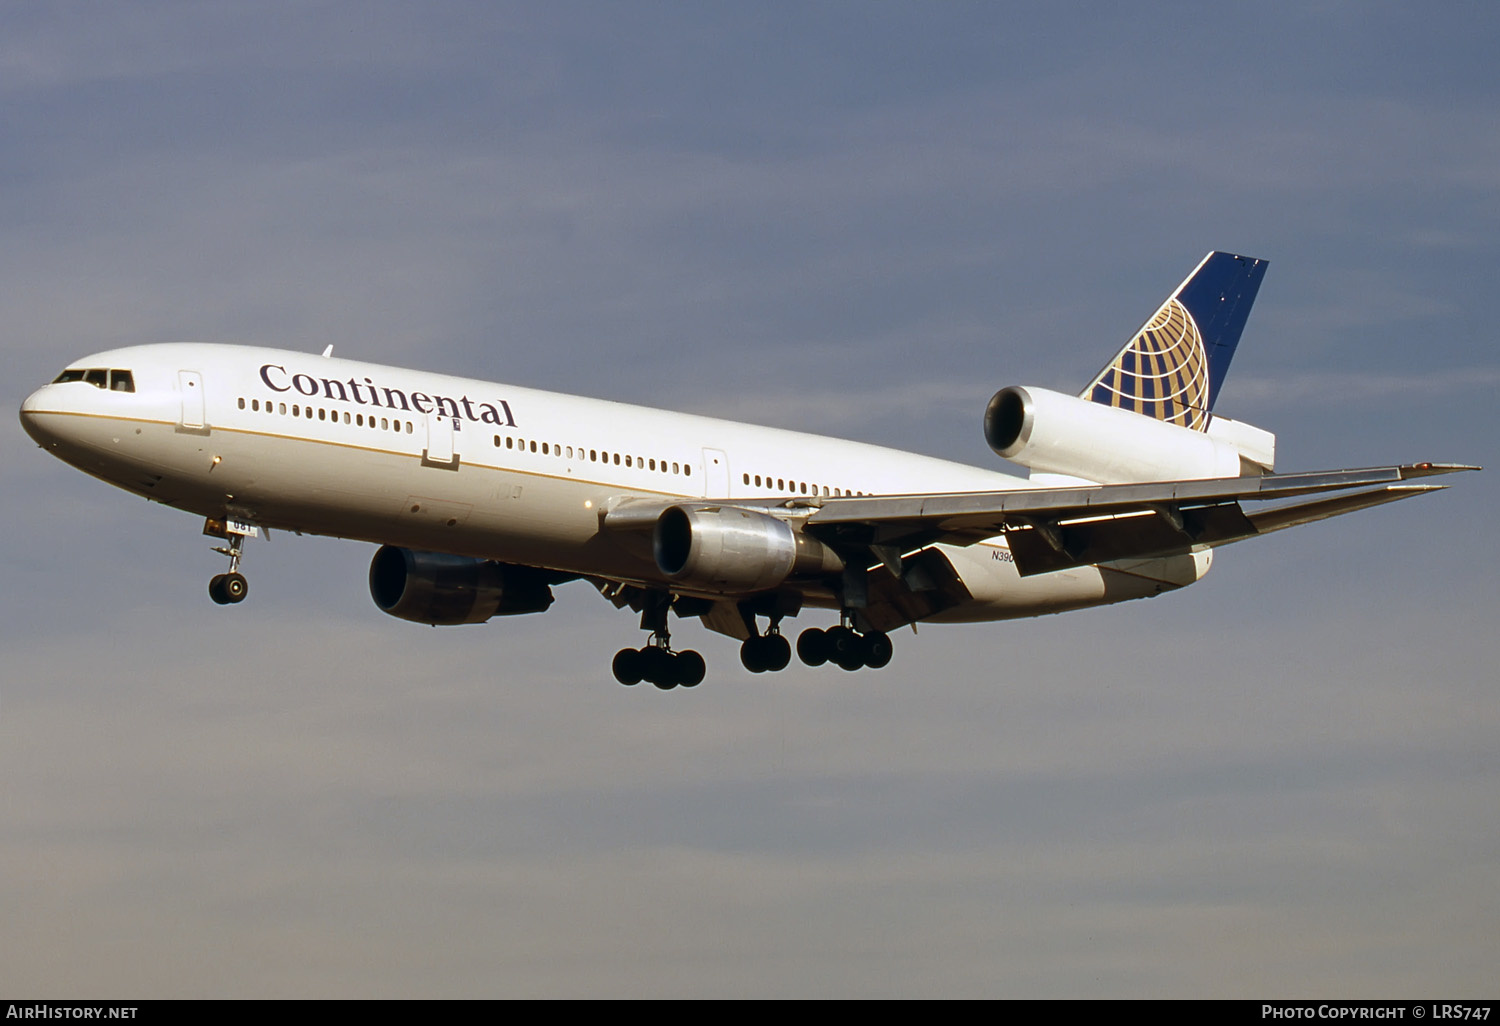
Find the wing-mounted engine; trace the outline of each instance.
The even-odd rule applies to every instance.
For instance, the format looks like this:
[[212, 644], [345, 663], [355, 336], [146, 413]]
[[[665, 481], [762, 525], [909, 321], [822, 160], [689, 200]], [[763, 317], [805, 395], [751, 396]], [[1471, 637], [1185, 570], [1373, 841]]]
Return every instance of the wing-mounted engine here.
[[370, 592], [377, 606], [386, 613], [409, 621], [434, 625], [478, 624], [498, 615], [511, 615], [546, 611], [554, 600], [549, 584], [551, 577], [543, 570], [468, 557], [382, 546], [372, 559], [369, 575]]
[[1060, 474], [1104, 484], [1145, 481], [1238, 477], [1241, 473], [1241, 451], [1233, 445], [1197, 431], [1123, 409], [1040, 388], [1012, 386], [998, 391], [987, 406], [983, 423], [986, 441], [998, 455], [1040, 473]]
[[661, 512], [653, 529], [653, 552], [660, 573], [685, 588], [721, 594], [750, 594], [776, 587], [790, 577], [840, 573], [844, 564], [833, 550], [779, 518], [754, 510], [736, 507], [674, 505]]

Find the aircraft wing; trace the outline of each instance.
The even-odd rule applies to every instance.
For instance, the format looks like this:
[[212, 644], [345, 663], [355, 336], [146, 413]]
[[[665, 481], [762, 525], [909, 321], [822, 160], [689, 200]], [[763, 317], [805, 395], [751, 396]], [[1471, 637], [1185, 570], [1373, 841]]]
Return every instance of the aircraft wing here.
[[[1004, 534], [1019, 572], [1024, 576], [1114, 560], [1161, 557], [1224, 544], [1447, 487], [1410, 481], [1479, 467], [1450, 464], [1422, 463], [1390, 467], [1233, 478], [1068, 487], [994, 492], [834, 498], [813, 501], [818, 507], [805, 519], [803, 530], [839, 551], [865, 547], [889, 565], [897, 565], [902, 554], [935, 543], [963, 546]], [[1299, 500], [1247, 512], [1243, 504]]]

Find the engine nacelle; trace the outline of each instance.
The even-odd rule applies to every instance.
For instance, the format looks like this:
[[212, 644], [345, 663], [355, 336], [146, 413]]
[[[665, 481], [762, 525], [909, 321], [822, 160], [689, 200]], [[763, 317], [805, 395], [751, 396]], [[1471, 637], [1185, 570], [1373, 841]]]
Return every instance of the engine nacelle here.
[[468, 557], [383, 546], [374, 554], [369, 571], [370, 593], [379, 608], [390, 615], [415, 622], [436, 625], [481, 623], [495, 616], [546, 611], [554, 600], [550, 587], [538, 570]]
[[679, 505], [667, 508], [658, 519], [653, 532], [653, 549], [658, 568], [666, 577], [687, 587], [725, 594], [748, 594], [776, 587], [792, 575], [836, 573], [843, 569], [842, 559], [820, 541], [796, 531], [784, 520], [752, 510], [733, 507], [692, 507]]
[[1125, 410], [1040, 388], [1011, 386], [996, 393], [987, 406], [983, 428], [988, 445], [999, 455], [1041, 473], [1060, 474], [1100, 483], [1237, 477], [1242, 472], [1239, 450], [1200, 432]]

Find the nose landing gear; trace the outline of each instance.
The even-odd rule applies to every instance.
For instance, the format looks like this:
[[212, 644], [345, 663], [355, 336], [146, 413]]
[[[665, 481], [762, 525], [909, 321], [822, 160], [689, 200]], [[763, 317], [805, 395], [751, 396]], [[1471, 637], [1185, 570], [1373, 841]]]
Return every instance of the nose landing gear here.
[[228, 556], [230, 561], [229, 573], [212, 576], [208, 589], [210, 597], [217, 604], [224, 605], [241, 603], [248, 595], [248, 581], [239, 571], [244, 538], [258, 534], [258, 529], [253, 525], [232, 521], [223, 521], [210, 518], [205, 521], [204, 534], [227, 539], [227, 546], [216, 546], [213, 551]]

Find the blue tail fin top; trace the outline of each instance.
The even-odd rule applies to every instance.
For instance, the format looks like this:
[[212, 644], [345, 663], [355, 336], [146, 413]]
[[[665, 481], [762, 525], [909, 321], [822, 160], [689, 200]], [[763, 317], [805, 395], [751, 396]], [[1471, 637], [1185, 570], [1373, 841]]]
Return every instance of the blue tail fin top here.
[[1084, 391], [1081, 396], [1097, 403], [1125, 409], [1199, 431], [1206, 431], [1210, 415], [1267, 266], [1267, 261], [1213, 251], [1204, 260]]

